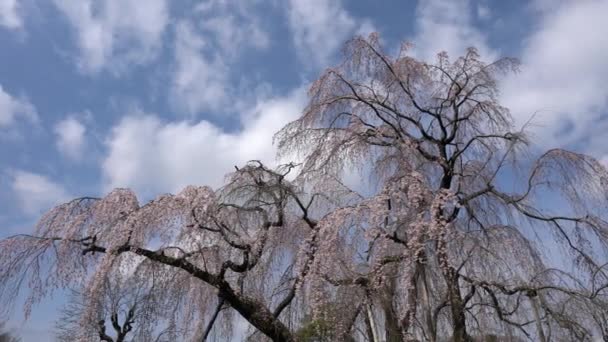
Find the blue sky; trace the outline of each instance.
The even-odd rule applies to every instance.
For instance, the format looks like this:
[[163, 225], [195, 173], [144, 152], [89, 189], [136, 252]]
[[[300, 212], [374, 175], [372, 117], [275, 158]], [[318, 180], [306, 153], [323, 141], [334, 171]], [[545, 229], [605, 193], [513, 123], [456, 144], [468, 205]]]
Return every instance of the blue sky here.
[[[512, 109], [515, 120], [521, 126], [535, 113], [532, 129], [535, 142], [542, 148], [561, 146], [589, 153], [602, 160], [608, 160], [608, 147], [603, 140], [608, 123], [608, 19], [608, 0], [518, 0], [504, 1], [476, 0], [379, 1], [331, 0], [247, 1], [91, 0], [0, 0], [0, 237], [30, 230], [37, 216], [53, 205], [74, 196], [103, 194], [113, 187], [132, 187], [144, 200], [164, 192], [174, 192], [189, 184], [221, 185], [223, 174], [251, 158], [274, 162], [272, 133], [297, 116], [306, 102], [306, 87], [319, 73], [339, 60], [342, 43], [354, 35], [379, 31], [387, 49], [396, 49], [401, 40], [414, 43], [413, 55], [430, 61], [441, 49], [456, 57], [469, 46], [476, 46], [488, 61], [505, 55], [522, 59], [521, 74], [506, 77], [501, 84], [503, 104]], [[53, 317], [47, 304], [22, 329], [26, 341], [43, 336], [32, 331], [47, 329]]]

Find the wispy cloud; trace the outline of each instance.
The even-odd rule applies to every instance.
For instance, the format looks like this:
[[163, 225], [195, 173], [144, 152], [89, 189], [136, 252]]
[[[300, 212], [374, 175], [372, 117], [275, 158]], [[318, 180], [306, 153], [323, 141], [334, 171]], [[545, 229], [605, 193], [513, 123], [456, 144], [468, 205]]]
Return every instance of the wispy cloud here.
[[16, 97], [10, 94], [3, 89], [2, 85], [0, 85], [0, 129], [9, 127], [19, 119], [24, 119], [31, 122], [38, 122], [38, 116], [35, 106], [25, 97]]
[[369, 20], [359, 22], [344, 8], [340, 0], [289, 0], [287, 8], [288, 21], [292, 32], [293, 40], [297, 53], [305, 65], [317, 67], [327, 67], [335, 53], [339, 50], [343, 43], [362, 27], [368, 30], [373, 26]]
[[188, 114], [194, 115], [200, 111], [209, 109], [214, 110], [218, 108], [228, 100], [229, 70], [223, 58], [217, 54], [205, 55], [202, 50], [205, 46], [205, 42], [201, 36], [189, 22], [185, 21], [177, 24], [175, 35], [175, 65], [170, 93], [170, 97], [173, 105], [178, 111], [184, 111]]
[[156, 57], [162, 44], [162, 36], [169, 21], [167, 0], [146, 0], [144, 5], [138, 0], [103, 0], [99, 1], [85, 0], [54, 0], [55, 5], [67, 18], [75, 32], [77, 44], [80, 50], [80, 56], [78, 60], [81, 71], [88, 73], [94, 73], [104, 69], [119, 73], [129, 66], [149, 62]]
[[470, 0], [457, 1], [445, 0], [428, 0], [419, 2], [416, 11], [415, 34], [412, 40], [415, 47], [413, 51], [416, 57], [429, 61], [434, 61], [438, 52], [445, 51], [452, 57], [457, 57], [463, 55], [468, 47], [476, 47], [484, 59], [491, 60], [497, 58], [497, 53], [488, 46], [487, 39], [481, 30], [474, 25], [472, 19], [473, 9]]
[[245, 94], [235, 94], [238, 86], [233, 83], [234, 78], [243, 80], [242, 76], [235, 78], [232, 69], [246, 54], [247, 49], [263, 50], [270, 46], [270, 37], [261, 24], [261, 18], [255, 8], [243, 2], [206, 1], [194, 7], [194, 18], [180, 20], [175, 26], [174, 35], [174, 60], [170, 93], [170, 102], [174, 109], [193, 117], [202, 112], [214, 114], [223, 114], [233, 111]]

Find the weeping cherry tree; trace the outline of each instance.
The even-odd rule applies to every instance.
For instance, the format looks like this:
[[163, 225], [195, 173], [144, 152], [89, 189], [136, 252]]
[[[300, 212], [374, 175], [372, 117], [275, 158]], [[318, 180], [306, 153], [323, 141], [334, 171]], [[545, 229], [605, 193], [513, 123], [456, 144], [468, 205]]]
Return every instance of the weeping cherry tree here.
[[[31, 235], [16, 235], [0, 241], [0, 300], [9, 309], [20, 291], [27, 291], [26, 314], [55, 290], [72, 289], [77, 295], [60, 325], [62, 333], [82, 341], [202, 340], [240, 338], [252, 341], [470, 341], [487, 339], [557, 341], [608, 339], [606, 251], [608, 224], [604, 219], [607, 203], [608, 175], [604, 167], [590, 156], [554, 148], [539, 155], [530, 146], [525, 129], [516, 128], [507, 108], [498, 103], [498, 82], [504, 73], [517, 71], [517, 61], [507, 58], [484, 64], [474, 48], [453, 61], [441, 52], [432, 65], [411, 57], [406, 43], [394, 56], [385, 53], [376, 35], [355, 38], [346, 44], [343, 63], [326, 71], [311, 85], [308, 104], [300, 118], [281, 129], [275, 137], [281, 159], [296, 158], [300, 163], [289, 163], [273, 168], [253, 160], [227, 176], [225, 185], [215, 191], [208, 187], [190, 186], [175, 195], [163, 195], [143, 205], [129, 189], [116, 189], [102, 198], [82, 197], [56, 207], [42, 217]], [[245, 337], [233, 335], [245, 321], [249, 327]]]

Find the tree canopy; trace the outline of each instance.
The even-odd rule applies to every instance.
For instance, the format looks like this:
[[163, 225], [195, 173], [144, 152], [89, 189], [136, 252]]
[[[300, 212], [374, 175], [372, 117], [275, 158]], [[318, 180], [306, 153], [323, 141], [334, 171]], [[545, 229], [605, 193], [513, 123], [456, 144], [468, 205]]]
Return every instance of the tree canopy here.
[[[248, 323], [247, 341], [437, 341], [521, 340], [560, 341], [608, 339], [606, 251], [608, 230], [605, 214], [607, 203], [608, 172], [591, 156], [555, 148], [536, 156], [523, 128], [515, 127], [508, 109], [498, 103], [498, 85], [501, 74], [517, 71], [517, 61], [508, 57], [486, 64], [473, 48], [454, 60], [441, 52], [433, 64], [412, 58], [405, 43], [395, 55], [387, 54], [374, 33], [367, 38], [357, 37], [346, 43], [342, 63], [325, 71], [310, 87], [308, 104], [301, 116], [274, 135], [281, 160], [295, 159], [274, 168], [254, 160], [227, 175], [225, 185], [216, 190], [203, 186], [189, 186], [176, 195], [166, 194], [142, 205], [129, 189], [116, 189], [102, 198], [82, 197], [56, 207], [42, 217], [32, 235], [17, 235], [0, 241], [0, 300], [10, 309], [18, 292], [29, 288], [25, 311], [57, 289], [71, 289], [76, 292], [59, 325], [71, 338], [86, 341], [141, 341], [210, 340], [212, 336], [232, 337], [236, 324]], [[347, 181], [355, 175], [363, 176], [357, 184]]]

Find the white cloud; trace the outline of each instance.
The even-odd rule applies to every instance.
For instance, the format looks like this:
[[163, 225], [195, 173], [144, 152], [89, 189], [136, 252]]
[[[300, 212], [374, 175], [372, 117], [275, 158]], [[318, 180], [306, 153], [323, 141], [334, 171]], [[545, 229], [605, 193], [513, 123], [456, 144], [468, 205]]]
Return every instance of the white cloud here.
[[74, 117], [67, 117], [57, 123], [54, 127], [54, 131], [57, 137], [56, 144], [57, 147], [60, 152], [70, 159], [75, 160], [80, 160], [85, 147], [85, 139], [86, 127]]
[[35, 122], [38, 120], [38, 116], [35, 107], [24, 97], [17, 98], [6, 92], [4, 90], [0, 84], [0, 128], [11, 126], [16, 120], [19, 117], [23, 118], [31, 122]]
[[24, 213], [31, 215], [38, 215], [56, 205], [70, 198], [66, 190], [60, 185], [50, 180], [47, 176], [21, 170], [13, 171], [12, 188], [15, 194], [19, 204]]
[[485, 35], [473, 25], [471, 4], [469, 0], [458, 1], [446, 0], [428, 0], [419, 2], [416, 12], [415, 35], [413, 39], [414, 47], [413, 53], [419, 58], [428, 61], [434, 61], [438, 52], [446, 51], [450, 57], [455, 58], [463, 55], [468, 47], [476, 47], [484, 60], [493, 61], [498, 55], [489, 47]]
[[176, 27], [175, 50], [175, 67], [171, 89], [171, 100], [174, 107], [191, 115], [206, 109], [217, 109], [227, 101], [228, 87], [228, 69], [221, 56], [203, 54], [202, 50], [206, 44], [202, 37], [197, 33], [192, 25], [186, 22], [181, 22]]
[[369, 36], [369, 34], [380, 31], [378, 29], [371, 20], [367, 19], [366, 19], [361, 22], [361, 23], [357, 30], [356, 29], [355, 35], [357, 35], [365, 37]]
[[0, 26], [10, 29], [18, 29], [23, 26], [23, 22], [19, 12], [19, 5], [18, 0], [0, 0]]
[[78, 44], [80, 51], [80, 64], [81, 70], [92, 73], [107, 69], [117, 72], [124, 70], [128, 65], [145, 63], [153, 59], [157, 54], [162, 44], [162, 36], [168, 21], [168, 8], [166, 0], [146, 0], [145, 5], [139, 0], [55, 0], [56, 7], [66, 16], [76, 32]]
[[[535, 0], [529, 7], [539, 19], [532, 32], [525, 40], [524, 48], [521, 55], [522, 69], [519, 74], [508, 76], [501, 84], [501, 103], [511, 109], [518, 128], [525, 123], [535, 114], [531, 129], [536, 142], [545, 148], [559, 146], [575, 147], [598, 156], [608, 154], [603, 137], [608, 125], [606, 114], [608, 110], [608, 88], [604, 85], [608, 75], [608, 37], [603, 33], [608, 31], [608, 23], [603, 14], [608, 12], [608, 1], [560, 1]], [[438, 51], [445, 50], [452, 58], [461, 55], [467, 47], [474, 46], [479, 49], [483, 59], [491, 61], [499, 57], [499, 52], [489, 47], [486, 36], [472, 24], [473, 7], [471, 1], [428, 0], [419, 2], [416, 20], [416, 33], [413, 40], [415, 45], [414, 54], [421, 59], [432, 60]], [[483, 1], [477, 3], [477, 15], [482, 19], [486, 16]]]
[[[289, 24], [293, 34], [293, 38], [295, 46], [300, 57], [308, 63], [312, 62], [316, 66], [327, 67], [331, 57], [354, 32], [358, 26], [354, 18], [343, 8], [339, 0], [289, 0], [288, 15]], [[365, 25], [369, 25], [368, 21], [364, 21]]]
[[267, 32], [262, 27], [260, 21], [255, 9], [251, 7], [251, 3], [243, 2], [205, 2], [197, 8], [197, 13], [203, 17], [201, 27], [206, 31], [211, 34], [211, 38], [214, 38], [222, 54], [233, 58], [243, 47], [253, 47], [257, 49], [266, 49], [270, 44], [270, 39]]
[[[182, 20], [175, 25], [174, 65], [170, 93], [170, 102], [176, 110], [194, 116], [202, 111], [209, 111], [214, 114], [222, 114], [233, 111], [239, 102], [234, 100], [236, 87], [233, 83], [234, 75], [233, 69], [240, 58], [247, 55], [245, 50], [251, 48], [259, 50], [266, 49], [270, 44], [270, 38], [262, 26], [256, 9], [246, 2], [207, 1], [201, 3], [193, 10], [197, 20]], [[239, 94], [239, 99], [249, 94]], [[244, 78], [238, 77], [242, 82]]]
[[534, 132], [537, 142], [545, 147], [562, 146], [579, 143], [589, 153], [600, 154], [608, 152], [605, 146], [605, 130], [608, 126], [608, 88], [606, 84], [608, 73], [608, 25], [604, 14], [608, 12], [608, 1], [570, 1], [565, 3], [556, 10], [544, 13], [538, 28], [526, 41], [526, 45], [522, 55], [522, 72], [509, 78], [503, 84], [503, 103], [510, 108], [519, 125], [528, 120], [534, 112], [538, 112], [533, 121], [536, 125]]
[[206, 184], [216, 187], [221, 185], [224, 175], [232, 170], [234, 165], [238, 165], [252, 159], [258, 159], [271, 163], [275, 161], [275, 150], [272, 144], [272, 134], [300, 114], [305, 98], [303, 89], [299, 89], [288, 96], [261, 101], [241, 120], [244, 128], [241, 132], [227, 133], [206, 121], [193, 122], [183, 121], [165, 123], [156, 116], [140, 112], [130, 113], [113, 130], [107, 142], [109, 152], [102, 165], [103, 173], [106, 180], [106, 188], [121, 187], [130, 187], [136, 190], [140, 195], [149, 196], [162, 192], [175, 192], [189, 184]]

